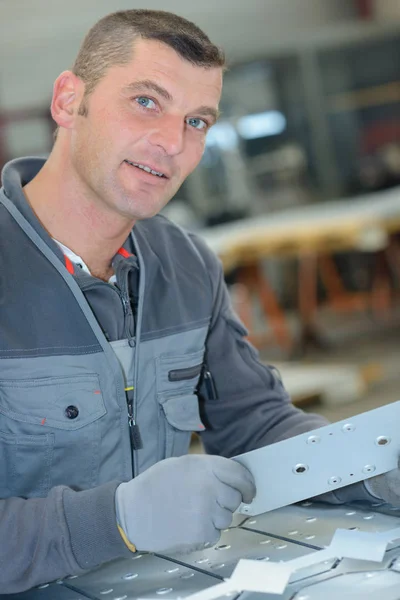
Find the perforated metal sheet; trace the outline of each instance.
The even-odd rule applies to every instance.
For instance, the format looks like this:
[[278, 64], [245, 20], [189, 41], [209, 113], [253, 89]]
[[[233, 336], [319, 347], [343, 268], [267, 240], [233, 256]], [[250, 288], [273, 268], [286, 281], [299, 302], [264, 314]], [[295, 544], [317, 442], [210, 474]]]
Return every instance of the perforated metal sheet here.
[[[391, 506], [391, 505], [384, 503], [379, 503], [381, 504], [376, 504], [372, 506], [373, 511], [379, 514], [384, 514], [389, 516], [396, 517], [400, 518], [400, 509]], [[369, 505], [365, 502], [356, 502], [351, 505], [362, 510], [371, 510], [371, 505]], [[239, 521], [237, 524], [240, 525]]]
[[82, 594], [67, 588], [63, 585], [55, 584], [47, 584], [29, 591], [10, 595], [0, 595], [0, 600], [87, 600], [88, 596]]
[[336, 600], [340, 599], [365, 600], [400, 600], [400, 574], [387, 570], [382, 571], [371, 571], [341, 575], [316, 584], [305, 587], [294, 596], [293, 600]]
[[[315, 595], [312, 599], [313, 600], [326, 600], [326, 587], [316, 586], [323, 581], [329, 586], [329, 582], [340, 576], [342, 576], [352, 573], [364, 573], [387, 569], [394, 561], [393, 557], [387, 556], [384, 561], [380, 564], [351, 560], [342, 560], [333, 570], [316, 575], [306, 579], [299, 579], [289, 584], [282, 595], [270, 594], [264, 594], [249, 592], [243, 592], [240, 597], [240, 600], [311, 600], [310, 598], [306, 598], [308, 588], [315, 589]], [[353, 585], [357, 585], [359, 579], [345, 579], [345, 586], [349, 595], [343, 598], [353, 598], [351, 594], [354, 590]], [[382, 587], [382, 594], [380, 600], [390, 600], [390, 594], [387, 599], [385, 592], [385, 587]], [[363, 600], [370, 597], [364, 587], [364, 593]], [[341, 595], [337, 595], [334, 600], [341, 600]], [[393, 554], [393, 551], [387, 554]], [[359, 597], [355, 596], [356, 600]]]
[[216, 546], [186, 555], [174, 555], [174, 559], [181, 560], [187, 564], [223, 578], [230, 576], [240, 558], [268, 561], [286, 561], [309, 553], [313, 550], [288, 541], [284, 541], [262, 534], [237, 528], [233, 528], [224, 531], [219, 542]]
[[[241, 525], [248, 529], [260, 531], [269, 534], [273, 534], [281, 536], [292, 541], [310, 545], [317, 548], [323, 548], [329, 545], [337, 528], [346, 529], [358, 529], [362, 531], [373, 532], [387, 531], [399, 527], [399, 518], [378, 513], [373, 510], [368, 510], [346, 506], [331, 506], [320, 503], [307, 502], [302, 505], [289, 506], [254, 517], [248, 519]], [[388, 547], [397, 547], [400, 542], [398, 541]]]
[[130, 559], [115, 561], [79, 577], [74, 580], [74, 587], [94, 598], [104, 600], [131, 600], [137, 598], [148, 598], [173, 599], [186, 596], [215, 584], [217, 580], [211, 576], [192, 569], [188, 566], [178, 565], [159, 557], [144, 554], [135, 556]]
[[[346, 506], [330, 506], [313, 503], [304, 503], [307, 505], [286, 507], [245, 521], [244, 526], [263, 530], [267, 533], [235, 527], [223, 532], [218, 548], [207, 548], [200, 552], [168, 558], [143, 554], [139, 557], [116, 561], [79, 577], [68, 578], [63, 582], [16, 595], [0, 596], [0, 600], [136, 600], [140, 598], [178, 600], [217, 584], [230, 575], [240, 558], [246, 558], [286, 562], [298, 557], [308, 555], [329, 544], [336, 528], [359, 528], [364, 531], [377, 532], [398, 528], [400, 520], [397, 516], [380, 514], [375, 511]], [[236, 593], [222, 600], [294, 600], [328, 600], [342, 598], [377, 598], [380, 593], [379, 600], [400, 600], [395, 594], [394, 585], [400, 593], [400, 547], [395, 547], [387, 551], [382, 563], [376, 563], [349, 559], [317, 563], [294, 573], [283, 595], [244, 593], [240, 595]], [[365, 573], [380, 571], [385, 576], [366, 577]], [[305, 539], [310, 535], [316, 535], [311, 539]], [[363, 590], [363, 595], [359, 595], [359, 589]]]
[[[241, 504], [238, 510], [241, 514], [256, 515], [334, 490], [385, 472], [397, 468], [400, 451], [400, 440], [398, 434], [398, 424], [400, 420], [400, 401], [390, 404], [336, 423], [297, 436], [235, 457], [236, 460], [248, 468], [253, 475], [256, 483], [257, 493], [251, 504]], [[271, 493], [271, 482], [273, 482], [273, 493]]]

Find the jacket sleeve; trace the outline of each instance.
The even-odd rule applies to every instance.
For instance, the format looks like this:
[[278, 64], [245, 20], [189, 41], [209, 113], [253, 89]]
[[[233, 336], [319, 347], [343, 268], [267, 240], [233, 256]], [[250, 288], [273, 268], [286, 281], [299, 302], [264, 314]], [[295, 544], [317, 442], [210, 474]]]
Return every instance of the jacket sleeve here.
[[104, 562], [131, 554], [122, 539], [117, 529], [114, 499], [117, 481], [89, 490], [77, 492], [64, 486], [54, 487], [46, 498], [16, 498], [0, 499], [0, 593], [10, 594], [24, 591], [38, 585], [74, 574], [79, 574]]
[[202, 434], [202, 439], [207, 452], [229, 457], [285, 439], [328, 424], [324, 417], [313, 414], [307, 414], [293, 406], [276, 370], [260, 361], [256, 350], [246, 339], [247, 331], [233, 310], [225, 282], [220, 262], [201, 240], [195, 238], [195, 242], [206, 264], [213, 290], [214, 302], [205, 355], [206, 364], [215, 384], [216, 399], [211, 398], [204, 378], [200, 387], [201, 411], [206, 430]]
[[[205, 246], [199, 239], [198, 246], [207, 265], [214, 292], [214, 308], [206, 346], [206, 363], [215, 385], [215, 399], [211, 398], [204, 379], [199, 391], [201, 413], [206, 429], [201, 435], [206, 452], [230, 457], [286, 439], [328, 424], [327, 420], [319, 415], [307, 413], [294, 407], [275, 368], [261, 363], [256, 350], [246, 339], [247, 331], [233, 310], [219, 261]], [[377, 502], [377, 498], [368, 492], [362, 481], [319, 496], [316, 500], [338, 505], [355, 501]]]

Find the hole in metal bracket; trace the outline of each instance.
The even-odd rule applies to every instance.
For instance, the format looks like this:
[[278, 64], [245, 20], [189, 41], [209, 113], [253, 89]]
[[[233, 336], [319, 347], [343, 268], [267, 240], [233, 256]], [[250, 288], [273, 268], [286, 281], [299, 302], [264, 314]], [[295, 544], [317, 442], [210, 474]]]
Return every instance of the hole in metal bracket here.
[[321, 441], [319, 436], [317, 436], [313, 435], [315, 436], [310, 436], [307, 440], [307, 444], [317, 444]]
[[335, 485], [340, 483], [341, 482], [341, 478], [338, 476], [331, 476], [333, 477], [329, 478], [328, 483], [330, 485]]
[[308, 466], [304, 464], [298, 464], [293, 468], [293, 472], [297, 474], [301, 474], [306, 472], [307, 470], [308, 472]]
[[342, 431], [345, 432], [351, 432], [355, 430], [355, 426], [351, 423], [347, 423], [342, 427]]
[[363, 474], [364, 472], [365, 474], [374, 472], [376, 469], [375, 465], [366, 465], [362, 470]]
[[384, 436], [380, 436], [376, 439], [375, 443], [380, 446], [383, 446], [389, 444], [391, 440], [388, 437]]

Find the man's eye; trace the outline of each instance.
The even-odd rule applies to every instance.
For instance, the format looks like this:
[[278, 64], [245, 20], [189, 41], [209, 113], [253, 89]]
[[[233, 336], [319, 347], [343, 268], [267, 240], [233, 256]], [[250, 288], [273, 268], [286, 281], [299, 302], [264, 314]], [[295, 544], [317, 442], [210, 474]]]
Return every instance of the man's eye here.
[[136, 102], [140, 104], [142, 106], [146, 108], [155, 108], [155, 106], [156, 106], [154, 101], [147, 97], [138, 97], [134, 99], [136, 100]]
[[202, 119], [196, 118], [189, 118], [186, 120], [187, 124], [196, 129], [202, 130], [207, 128], [208, 124]]

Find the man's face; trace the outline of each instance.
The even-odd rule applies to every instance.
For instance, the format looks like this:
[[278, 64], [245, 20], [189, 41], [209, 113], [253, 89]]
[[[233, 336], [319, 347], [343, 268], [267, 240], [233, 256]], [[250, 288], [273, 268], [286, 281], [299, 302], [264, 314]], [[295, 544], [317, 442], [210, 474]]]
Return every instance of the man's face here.
[[77, 116], [71, 135], [71, 161], [80, 181], [96, 202], [129, 219], [141, 219], [150, 217], [159, 212], [174, 195], [184, 180], [194, 169], [202, 158], [207, 130], [215, 122], [222, 85], [222, 69], [195, 66], [182, 58], [170, 47], [157, 41], [139, 39], [135, 43], [132, 59], [128, 65], [110, 68], [87, 99], [87, 116]]

